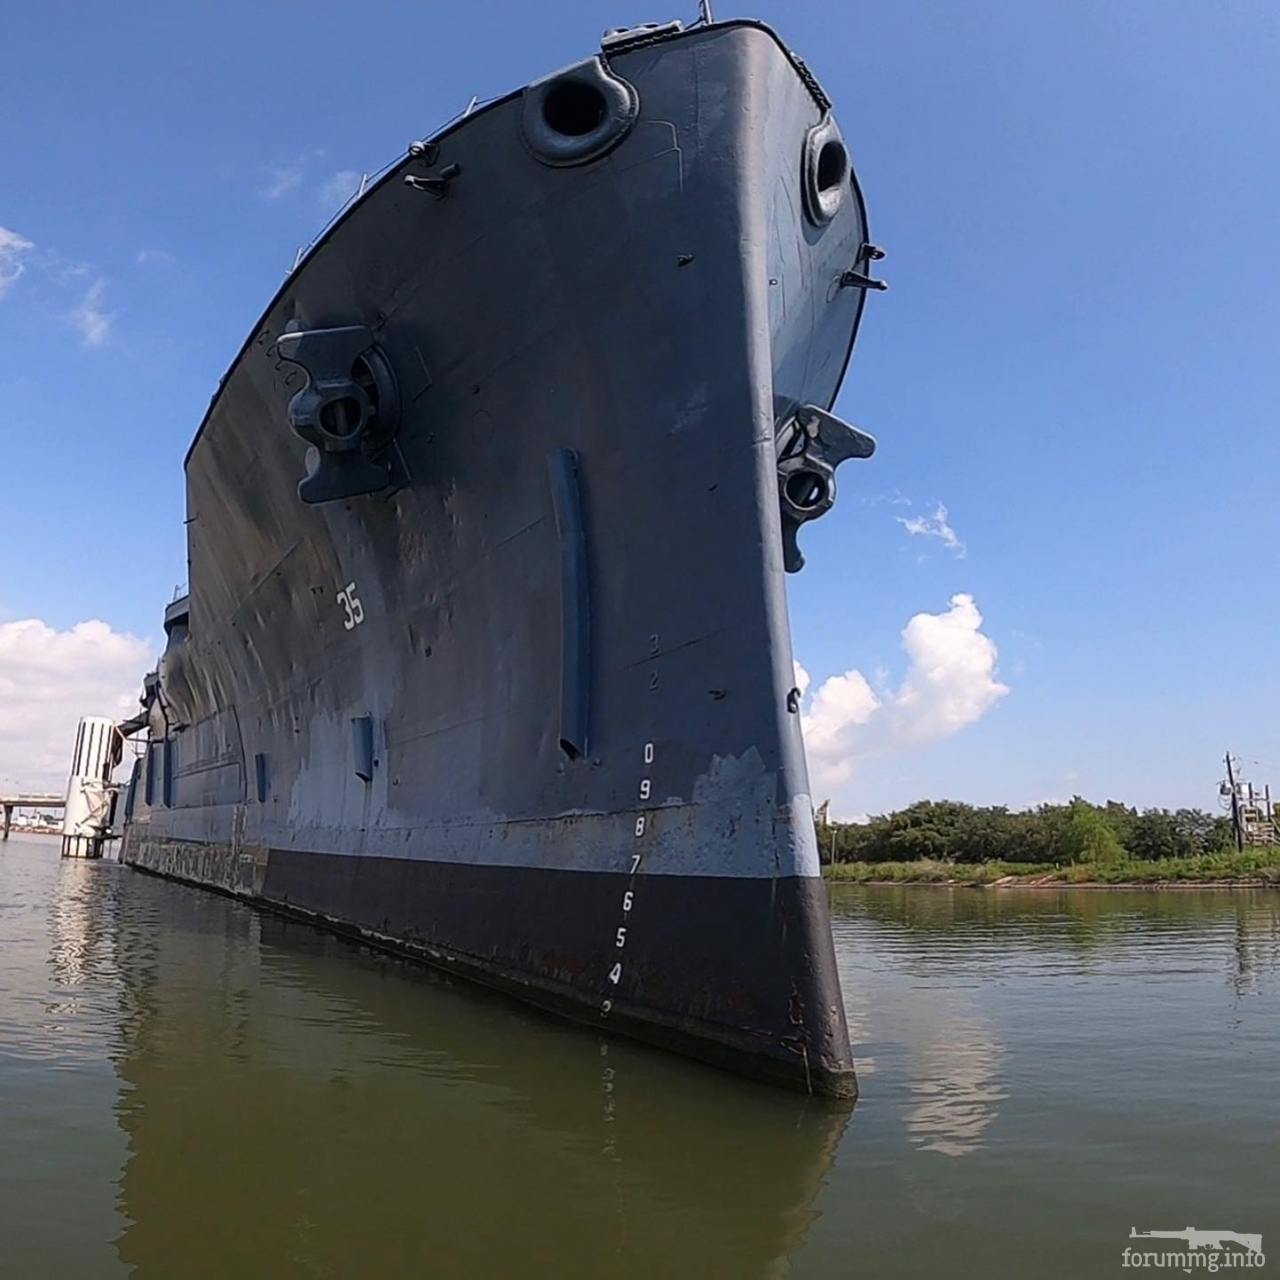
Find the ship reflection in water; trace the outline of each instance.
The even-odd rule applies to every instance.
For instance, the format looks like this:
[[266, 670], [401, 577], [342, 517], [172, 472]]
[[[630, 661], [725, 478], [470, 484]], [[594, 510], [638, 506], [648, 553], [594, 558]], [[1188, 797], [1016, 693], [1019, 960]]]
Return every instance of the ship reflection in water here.
[[180, 889], [157, 936], [134, 938], [120, 955], [121, 973], [143, 1015], [123, 1048], [119, 1119], [130, 1140], [121, 1201], [130, 1222], [118, 1243], [121, 1259], [158, 1275], [182, 1275], [192, 1258], [219, 1256], [225, 1274], [249, 1274], [266, 1259], [289, 1259], [303, 1274], [596, 1275], [617, 1267], [650, 1274], [747, 1275], [794, 1250], [811, 1218], [813, 1201], [847, 1122], [847, 1111], [734, 1079], [561, 1025], [406, 964], [319, 934], [309, 927]]
[[183, 1276], [953, 1276], [1110, 1274], [1134, 1223], [1280, 1232], [1270, 1185], [1280, 1113], [1280, 895], [1257, 892], [995, 894], [963, 890], [835, 889], [835, 941], [865, 1093], [854, 1114], [543, 1018], [507, 1001], [242, 904], [105, 863], [60, 862], [56, 843], [16, 839], [0, 859], [0, 1123], [0, 1274]]

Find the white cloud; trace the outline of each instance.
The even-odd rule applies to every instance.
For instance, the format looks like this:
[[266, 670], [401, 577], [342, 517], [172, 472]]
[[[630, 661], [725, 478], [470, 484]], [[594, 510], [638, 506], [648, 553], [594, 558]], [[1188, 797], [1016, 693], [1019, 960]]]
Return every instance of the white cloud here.
[[816, 690], [802, 720], [806, 751], [810, 766], [823, 790], [848, 780], [852, 775], [858, 759], [867, 752], [864, 740], [866, 726], [883, 707], [883, 702], [860, 671], [852, 669], [843, 674], [830, 677]]
[[887, 504], [897, 506], [913, 506], [911, 499], [902, 494], [899, 490], [895, 489], [892, 493], [878, 493], [861, 495], [858, 500], [863, 506], [872, 508]]
[[165, 249], [157, 248], [145, 248], [137, 251], [135, 255], [135, 263], [140, 266], [169, 266], [174, 264], [176, 260], [175, 255]]
[[320, 185], [318, 197], [322, 204], [330, 208], [343, 206], [357, 192], [363, 175], [353, 170], [342, 170], [333, 174]]
[[910, 620], [902, 635], [910, 663], [906, 679], [892, 700], [897, 741], [907, 744], [940, 740], [979, 720], [1009, 689], [994, 677], [998, 654], [995, 643], [980, 631], [983, 620], [971, 594], [951, 596], [949, 611], [936, 615], [920, 612]]
[[[859, 763], [871, 757], [921, 747], [951, 737], [981, 718], [1010, 691], [996, 677], [997, 647], [981, 630], [983, 619], [971, 595], [959, 593], [951, 598], [949, 608], [941, 614], [917, 613], [901, 632], [909, 666], [899, 688], [876, 690], [857, 668], [826, 679], [813, 693], [803, 714], [802, 726], [815, 797], [836, 792], [853, 777]], [[798, 688], [808, 688], [808, 675], [797, 665]]]
[[65, 786], [77, 722], [82, 715], [128, 716], [137, 710], [142, 676], [151, 665], [151, 645], [134, 635], [117, 632], [104, 622], [91, 619], [61, 632], [37, 618], [0, 623], [0, 783], [26, 790], [60, 792]]
[[896, 521], [902, 525], [910, 535], [937, 538], [959, 558], [964, 558], [966, 551], [965, 546], [949, 522], [949, 515], [947, 507], [940, 502], [936, 504], [933, 516], [895, 517]]
[[277, 199], [300, 186], [304, 175], [303, 167], [301, 161], [268, 169], [265, 180], [258, 193], [264, 200], [273, 201]]
[[[44, 248], [37, 254], [30, 254], [36, 248], [33, 243], [10, 229], [0, 226], [0, 299], [31, 265], [36, 268], [34, 276], [46, 295], [56, 299], [53, 312], [60, 315], [78, 331], [85, 346], [98, 347], [108, 338], [114, 317], [104, 308], [106, 281], [90, 264], [67, 257], [56, 248]], [[137, 261], [151, 260], [146, 255], [164, 252], [145, 250], [137, 254]], [[68, 311], [62, 311], [75, 290], [79, 297]]]
[[3, 298], [9, 289], [25, 271], [24, 255], [35, 247], [33, 243], [17, 233], [0, 225], [0, 298]]
[[90, 286], [69, 315], [70, 321], [79, 332], [84, 344], [91, 347], [101, 345], [108, 335], [113, 317], [104, 311], [105, 281], [99, 277]]

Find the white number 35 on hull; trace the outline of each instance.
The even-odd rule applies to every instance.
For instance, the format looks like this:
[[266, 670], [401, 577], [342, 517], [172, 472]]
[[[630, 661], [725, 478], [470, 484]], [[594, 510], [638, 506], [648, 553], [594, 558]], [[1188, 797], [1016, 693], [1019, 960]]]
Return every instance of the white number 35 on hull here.
[[362, 603], [356, 593], [356, 584], [353, 580], [347, 584], [345, 588], [337, 593], [336, 599], [344, 611], [343, 625], [345, 630], [352, 630], [363, 622], [365, 615]]

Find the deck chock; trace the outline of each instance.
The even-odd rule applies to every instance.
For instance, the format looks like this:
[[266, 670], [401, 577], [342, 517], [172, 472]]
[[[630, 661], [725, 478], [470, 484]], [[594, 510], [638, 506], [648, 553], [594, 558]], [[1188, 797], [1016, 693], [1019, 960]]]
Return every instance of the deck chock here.
[[451, 163], [442, 168], [438, 175], [425, 176], [405, 175], [404, 184], [412, 189], [429, 194], [438, 199], [442, 199], [448, 194], [451, 182], [461, 173], [461, 166], [456, 163]]
[[274, 346], [281, 359], [299, 366], [309, 375], [307, 385], [289, 400], [288, 417], [292, 430], [309, 444], [306, 475], [297, 486], [302, 502], [312, 504], [379, 492], [397, 483], [397, 451], [390, 447], [400, 422], [399, 390], [390, 364], [366, 326], [357, 325], [282, 334]]
[[871, 278], [853, 268], [843, 271], [839, 279], [839, 283], [842, 288], [848, 287], [872, 291], [885, 291], [889, 287], [886, 281]]
[[876, 447], [875, 438], [815, 405], [801, 405], [776, 430], [775, 439], [785, 570], [796, 573], [804, 566], [804, 558], [798, 547], [797, 534], [801, 525], [826, 513], [834, 504], [836, 493], [835, 468], [849, 458], [870, 458]]

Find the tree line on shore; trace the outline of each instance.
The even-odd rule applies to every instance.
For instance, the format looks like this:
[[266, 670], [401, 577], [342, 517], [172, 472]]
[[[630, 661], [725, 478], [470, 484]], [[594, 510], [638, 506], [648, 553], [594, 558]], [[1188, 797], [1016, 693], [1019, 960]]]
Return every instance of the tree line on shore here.
[[964, 863], [995, 861], [1042, 864], [1099, 863], [1191, 857], [1233, 848], [1231, 819], [1195, 809], [1136, 809], [1114, 801], [1098, 806], [1076, 796], [1067, 804], [1044, 804], [1032, 809], [1013, 812], [1002, 806], [981, 807], [955, 801], [920, 801], [898, 812], [874, 816], [864, 823], [832, 823], [818, 827], [819, 850], [823, 862], [907, 862], [925, 859]]

